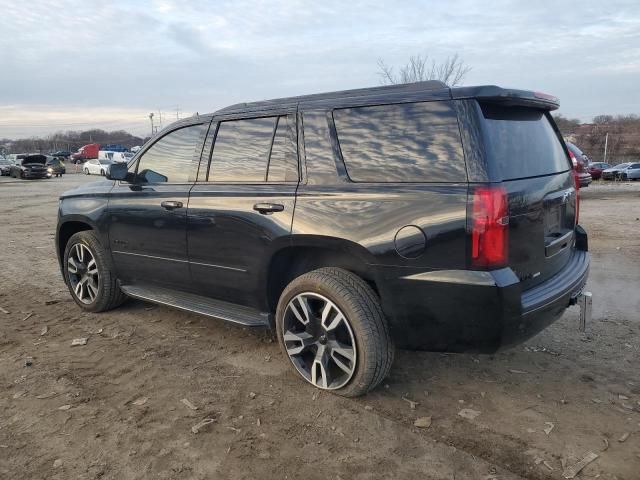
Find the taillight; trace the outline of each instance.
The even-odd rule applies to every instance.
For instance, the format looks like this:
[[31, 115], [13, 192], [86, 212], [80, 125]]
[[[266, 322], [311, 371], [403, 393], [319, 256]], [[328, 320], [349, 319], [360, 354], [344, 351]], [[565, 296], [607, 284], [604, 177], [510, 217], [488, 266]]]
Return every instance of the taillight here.
[[570, 149], [568, 150], [570, 158], [572, 162], [572, 164], [574, 171], [578, 171], [579, 169], [579, 165], [577, 160], [575, 156], [571, 150]]
[[501, 187], [479, 187], [473, 190], [471, 220], [472, 225], [471, 260], [474, 267], [493, 268], [505, 266], [508, 258], [508, 226], [509, 222], [507, 198], [507, 191]]

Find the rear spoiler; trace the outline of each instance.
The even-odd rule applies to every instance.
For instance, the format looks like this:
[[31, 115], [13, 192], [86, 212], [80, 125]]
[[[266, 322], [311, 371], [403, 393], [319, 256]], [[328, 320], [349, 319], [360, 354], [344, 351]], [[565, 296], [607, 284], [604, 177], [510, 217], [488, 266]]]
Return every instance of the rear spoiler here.
[[512, 106], [523, 106], [537, 108], [547, 110], [555, 110], [559, 108], [559, 99], [549, 94], [524, 90], [511, 89], [507, 89], [492, 85], [485, 86], [463, 87], [456, 87], [451, 89], [451, 94], [453, 99], [465, 99], [474, 98], [484, 102], [498, 103], [503, 105]]

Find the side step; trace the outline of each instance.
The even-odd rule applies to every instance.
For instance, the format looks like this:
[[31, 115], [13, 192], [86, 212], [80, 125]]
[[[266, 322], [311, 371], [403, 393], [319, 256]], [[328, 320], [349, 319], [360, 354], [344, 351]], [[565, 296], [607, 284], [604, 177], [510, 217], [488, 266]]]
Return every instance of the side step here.
[[246, 326], [259, 327], [267, 327], [271, 326], [270, 314], [258, 311], [258, 310], [194, 294], [148, 285], [120, 285], [121, 290], [127, 295], [131, 297], [180, 309]]

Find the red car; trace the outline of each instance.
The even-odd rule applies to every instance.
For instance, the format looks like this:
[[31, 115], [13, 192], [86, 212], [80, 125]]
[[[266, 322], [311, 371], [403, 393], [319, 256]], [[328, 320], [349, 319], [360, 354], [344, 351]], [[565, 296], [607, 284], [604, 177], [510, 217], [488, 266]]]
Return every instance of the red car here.
[[610, 166], [608, 163], [600, 162], [589, 163], [587, 170], [591, 175], [594, 180], [600, 179], [602, 175], [603, 170], [610, 168]]

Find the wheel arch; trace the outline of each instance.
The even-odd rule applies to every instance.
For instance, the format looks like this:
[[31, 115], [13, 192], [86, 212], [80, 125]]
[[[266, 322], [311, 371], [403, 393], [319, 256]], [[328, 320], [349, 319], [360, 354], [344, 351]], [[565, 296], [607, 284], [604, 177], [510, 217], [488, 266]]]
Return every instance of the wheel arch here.
[[95, 230], [95, 226], [90, 221], [85, 218], [80, 217], [78, 218], [71, 218], [59, 224], [56, 237], [56, 251], [61, 271], [62, 272], [64, 255], [66, 246], [70, 238], [76, 233], [82, 231]]
[[266, 285], [266, 302], [270, 312], [275, 312], [281, 293], [292, 280], [305, 273], [324, 267], [336, 267], [345, 269], [361, 277], [379, 294], [376, 282], [373, 256], [362, 246], [350, 241], [333, 237], [311, 236], [305, 236], [301, 238], [294, 238], [290, 244], [279, 249], [271, 257], [264, 271], [264, 285]]

